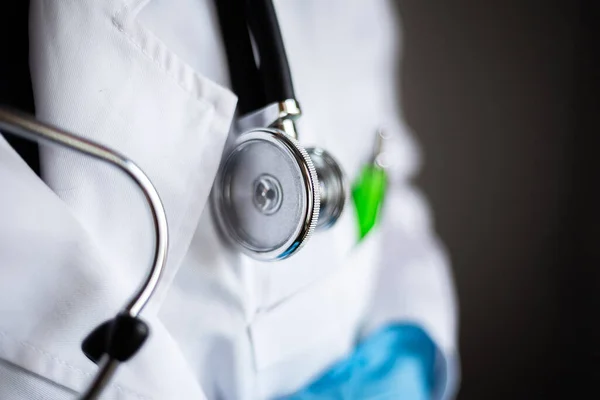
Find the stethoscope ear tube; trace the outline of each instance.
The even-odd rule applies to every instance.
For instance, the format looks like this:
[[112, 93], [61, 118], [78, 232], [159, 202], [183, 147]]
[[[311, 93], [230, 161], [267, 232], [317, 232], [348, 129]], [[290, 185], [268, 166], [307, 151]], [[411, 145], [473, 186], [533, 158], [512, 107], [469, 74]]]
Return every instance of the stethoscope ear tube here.
[[81, 399], [96, 399], [102, 392], [114, 374], [118, 365], [132, 357], [144, 343], [149, 334], [149, 328], [138, 316], [150, 299], [158, 284], [166, 264], [168, 248], [168, 228], [166, 214], [158, 192], [147, 176], [133, 161], [111, 149], [92, 141], [39, 122], [25, 114], [0, 107], [0, 130], [29, 140], [46, 143], [73, 150], [114, 166], [126, 174], [143, 193], [151, 213], [155, 235], [154, 255], [151, 267], [140, 285], [115, 318], [100, 325], [86, 339], [83, 346], [87, 356], [99, 365], [98, 371], [85, 392], [81, 395]]

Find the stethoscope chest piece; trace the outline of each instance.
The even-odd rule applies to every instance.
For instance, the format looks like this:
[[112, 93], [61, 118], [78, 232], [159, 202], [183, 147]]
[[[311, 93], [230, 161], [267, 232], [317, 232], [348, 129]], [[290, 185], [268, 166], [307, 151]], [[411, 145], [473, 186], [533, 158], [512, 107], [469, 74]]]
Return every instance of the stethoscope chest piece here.
[[253, 258], [266, 261], [283, 259], [288, 257], [300, 249], [316, 228], [319, 217], [320, 201], [320, 189], [316, 171], [310, 156], [298, 142], [281, 131], [273, 128], [255, 129], [238, 136], [226, 154], [216, 179], [213, 191], [213, 203], [217, 220], [222, 231], [239, 250]]
[[295, 123], [302, 114], [296, 98], [289, 66], [274, 7], [270, 1], [254, 2], [237, 2], [215, 1], [225, 43], [232, 88], [238, 97], [238, 116], [232, 130], [233, 145], [228, 145], [212, 190], [213, 212], [223, 237], [244, 253], [255, 259], [269, 261], [284, 259], [297, 252], [311, 236], [315, 229], [325, 229], [331, 227], [341, 214], [347, 196], [343, 173], [331, 155], [320, 148], [305, 149], [297, 142], [298, 134]]
[[343, 212], [347, 196], [347, 187], [345, 179], [345, 175], [339, 164], [331, 154], [322, 148], [316, 147], [310, 147], [306, 149], [316, 170], [319, 181], [320, 197], [320, 212], [317, 224], [317, 230], [322, 230], [327, 229], [333, 226]]

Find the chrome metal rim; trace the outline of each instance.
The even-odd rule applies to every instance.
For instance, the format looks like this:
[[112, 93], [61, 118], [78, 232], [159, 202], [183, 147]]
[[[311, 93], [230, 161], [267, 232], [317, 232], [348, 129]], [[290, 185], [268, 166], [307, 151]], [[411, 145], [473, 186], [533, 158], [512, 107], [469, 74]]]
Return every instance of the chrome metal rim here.
[[[234, 247], [251, 258], [263, 261], [272, 261], [284, 259], [294, 254], [300, 250], [313, 233], [317, 225], [320, 207], [320, 194], [318, 178], [314, 165], [308, 153], [297, 141], [278, 129], [270, 128], [262, 128], [249, 131], [238, 136], [225, 155], [215, 181], [212, 198], [213, 211], [220, 229], [224, 235]], [[262, 250], [254, 247], [240, 237], [227, 214], [228, 196], [230, 196], [229, 178], [225, 173], [229, 164], [246, 146], [255, 141], [265, 141], [275, 146], [290, 156], [297, 164], [305, 188], [306, 204], [302, 214], [292, 235], [281, 245], [269, 250]]]

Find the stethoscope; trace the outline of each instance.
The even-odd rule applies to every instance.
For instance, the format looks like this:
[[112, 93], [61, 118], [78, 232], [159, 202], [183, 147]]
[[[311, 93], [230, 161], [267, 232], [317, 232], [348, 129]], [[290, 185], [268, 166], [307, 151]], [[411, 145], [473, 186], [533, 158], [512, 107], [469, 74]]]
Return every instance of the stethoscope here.
[[[327, 152], [318, 148], [304, 148], [299, 143], [295, 123], [302, 113], [295, 97], [288, 62], [275, 13], [271, 0], [215, 0], [229, 62], [232, 86], [239, 99], [238, 111], [241, 116], [235, 123], [233, 140], [228, 144], [212, 190], [211, 205], [221, 231], [231, 244], [244, 253], [258, 260], [280, 260], [295, 254], [317, 229], [326, 229], [334, 224], [343, 210], [346, 197], [344, 174], [335, 159]], [[99, 368], [89, 385], [79, 398], [87, 400], [96, 399], [108, 385], [119, 365], [134, 356], [149, 336], [149, 326], [138, 317], [157, 287], [166, 263], [168, 244], [167, 218], [160, 197], [150, 180], [134, 162], [117, 152], [97, 143], [41, 122], [30, 116], [0, 107], [0, 131], [28, 139], [67, 148], [110, 164], [125, 173], [142, 191], [150, 209], [155, 233], [155, 244], [153, 262], [142, 283], [115, 317], [99, 325], [83, 341], [82, 350]], [[257, 67], [255, 50], [260, 60]]]
[[98, 365], [99, 369], [85, 391], [80, 395], [80, 399], [89, 400], [98, 398], [113, 376], [120, 363], [127, 361], [142, 347], [149, 334], [149, 326], [138, 317], [154, 293], [166, 264], [168, 245], [168, 233], [167, 220], [163, 205], [157, 191], [147, 176], [133, 161], [113, 150], [94, 142], [37, 121], [33, 118], [21, 113], [0, 108], [0, 131], [31, 140], [55, 145], [73, 150], [107, 163], [117, 168], [128, 176], [142, 192], [150, 208], [155, 234], [155, 245], [152, 265], [138, 288], [114, 318], [103, 323], [93, 330], [83, 341], [82, 349], [86, 356]]
[[320, 148], [305, 148], [299, 143], [295, 122], [301, 115], [300, 106], [296, 98], [288, 62], [275, 11], [271, 0], [215, 0], [228, 61], [232, 88], [238, 97], [238, 118], [232, 129], [232, 137], [227, 145], [212, 189], [212, 202], [213, 214], [224, 237], [236, 248], [254, 259], [269, 261], [285, 259], [299, 251], [315, 231], [331, 227], [342, 213], [347, 195], [343, 171], [331, 154]]

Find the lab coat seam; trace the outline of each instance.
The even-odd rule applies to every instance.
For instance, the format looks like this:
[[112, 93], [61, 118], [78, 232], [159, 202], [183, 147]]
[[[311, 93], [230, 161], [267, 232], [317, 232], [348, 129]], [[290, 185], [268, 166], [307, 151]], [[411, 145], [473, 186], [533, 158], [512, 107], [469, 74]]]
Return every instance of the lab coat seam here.
[[[152, 300], [155, 308], [159, 309], [166, 297], [169, 289], [173, 282], [178, 271], [193, 240], [193, 234], [184, 244], [181, 240], [173, 244], [173, 249], [179, 246], [182, 246], [182, 251], [176, 253], [181, 254], [176, 265], [172, 267], [174, 270], [170, 275], [170, 279], [164, 282], [165, 289], [160, 292], [157, 292]], [[185, 199], [185, 211], [181, 213], [180, 217], [175, 221], [174, 226], [181, 227], [186, 219], [188, 219], [195, 209], [192, 199], [198, 194], [197, 191], [189, 191]], [[198, 180], [200, 179], [197, 175], [188, 179], [188, 183], [190, 181]], [[197, 183], [189, 186], [198, 187]], [[210, 191], [208, 195], [210, 197]], [[199, 221], [200, 216], [198, 216]]]
[[[6, 352], [3, 346], [6, 338], [14, 342], [20, 346], [31, 350], [52, 361], [74, 372], [89, 378], [90, 378], [94, 375], [72, 365], [56, 356], [28, 342], [20, 340], [14, 338], [5, 331], [0, 330], [0, 337], [3, 341], [0, 341], [0, 355], [6, 355]], [[110, 386], [117, 390], [126, 394], [132, 395], [141, 400], [152, 400], [152, 399], [133, 390], [121, 386], [117, 384], [111, 384]], [[29, 369], [22, 365], [21, 366], [29, 370]]]
[[[183, 61], [174, 53], [158, 38], [133, 19], [130, 24], [141, 30], [147, 35], [146, 42], [151, 41], [159, 45], [178, 66], [190, 72], [200, 87], [201, 92], [195, 93], [188, 87], [182, 83], [181, 79], [172, 72], [172, 69], [166, 68], [160, 60], [148, 52], [148, 45], [143, 46], [131, 32], [130, 29], [126, 29], [124, 21], [131, 10], [128, 4], [124, 4], [121, 9], [112, 16], [111, 20], [114, 27], [136, 48], [156, 65], [160, 71], [172, 80], [191, 100], [196, 101], [214, 110], [215, 111], [214, 118], [227, 125], [231, 122], [232, 112], [226, 112], [230, 109], [233, 111], [237, 97], [225, 88], [218, 85], [202, 75]], [[217, 104], [220, 102], [224, 104]]]
[[[306, 303], [306, 295], [312, 290], [331, 286], [333, 281], [343, 273], [347, 273], [347, 268], [340, 268], [313, 282], [299, 292], [279, 303], [273, 308], [259, 316], [250, 327], [252, 342], [258, 371], [265, 370], [286, 359], [319, 347], [326, 341], [334, 337], [344, 337], [344, 331], [349, 325], [356, 326], [357, 324], [351, 313], [347, 310], [343, 312], [334, 312], [335, 306], [328, 306], [329, 311], [321, 315], [327, 315], [337, 321], [326, 329], [321, 329], [318, 335], [309, 335], [300, 348], [293, 349], [289, 346], [275, 356], [265, 356], [266, 344], [278, 343], [280, 345], [288, 341], [289, 329], [280, 322], [275, 324], [268, 320], [287, 307], [295, 301]], [[346, 354], [350, 350], [346, 348], [339, 354]], [[314, 321], [309, 324], [305, 322], [305, 326], [315, 326]], [[357, 276], [352, 276], [352, 282], [356, 282]]]
[[[152, 62], [158, 71], [176, 85], [190, 101], [201, 106], [206, 110], [205, 114], [207, 119], [204, 132], [200, 133], [200, 138], [210, 140], [215, 137], [224, 138], [228, 133], [235, 108], [236, 96], [225, 88], [211, 81], [181, 59], [163, 42], [136, 20], [136, 15], [152, 0], [131, 0], [126, 2], [112, 15], [111, 23], [124, 37], [127, 42], [143, 54], [146, 59]], [[181, 227], [194, 211], [193, 199], [198, 196], [198, 189], [187, 192], [184, 198], [184, 208], [178, 219], [173, 221], [172, 226]], [[153, 303], [157, 308], [162, 303], [175, 276], [184, 256], [178, 258], [177, 263], [169, 265], [170, 271], [164, 285], [165, 289], [156, 294]], [[172, 243], [172, 254], [184, 254], [191, 243], [191, 238], [185, 243]], [[200, 188], [203, 178], [197, 173], [188, 178], [187, 187]], [[173, 250], [178, 247], [182, 252]], [[219, 152], [223, 151], [221, 145]], [[222, 145], [226, 142], [223, 138]]]
[[180, 87], [192, 100], [197, 101], [204, 104], [213, 110], [215, 108], [213, 104], [205, 99], [196, 97], [186, 88], [182, 85], [180, 81], [169, 72], [160, 62], [160, 61], [148, 53], [147, 49], [140, 44], [125, 30], [124, 26], [120, 23], [116, 17], [113, 17], [112, 20], [113, 25], [120, 31], [131, 44], [139, 50], [157, 66], [159, 70], [171, 79], [174, 80], [178, 87]]

